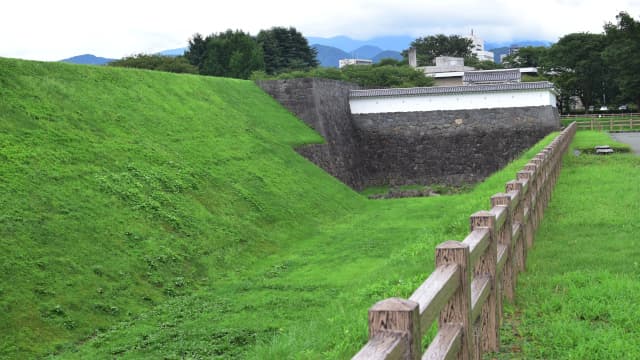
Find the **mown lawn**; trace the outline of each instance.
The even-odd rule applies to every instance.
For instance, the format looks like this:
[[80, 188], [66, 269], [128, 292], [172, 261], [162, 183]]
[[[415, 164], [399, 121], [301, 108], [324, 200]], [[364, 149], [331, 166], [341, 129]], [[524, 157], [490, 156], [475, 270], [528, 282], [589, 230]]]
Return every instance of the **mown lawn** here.
[[[605, 156], [570, 154], [565, 156], [563, 170], [527, 261], [527, 271], [518, 279], [516, 305], [508, 309], [510, 316], [502, 328], [502, 353], [498, 357], [508, 359], [640, 359], [640, 243], [640, 157], [628, 153]], [[596, 145], [615, 143], [605, 133], [578, 131], [572, 147], [592, 147]]]
[[468, 233], [468, 215], [489, 207], [489, 196], [504, 189], [504, 185], [547, 142], [548, 138], [468, 193], [439, 197], [374, 201], [356, 193], [299, 156], [293, 149], [303, 144], [322, 142], [321, 138], [250, 82], [235, 80], [145, 71], [0, 59], [0, 253], [0, 358], [228, 358], [349, 358], [367, 341], [366, 311], [374, 302], [390, 296], [408, 296], [433, 269], [433, 246], [448, 239], [461, 239]]

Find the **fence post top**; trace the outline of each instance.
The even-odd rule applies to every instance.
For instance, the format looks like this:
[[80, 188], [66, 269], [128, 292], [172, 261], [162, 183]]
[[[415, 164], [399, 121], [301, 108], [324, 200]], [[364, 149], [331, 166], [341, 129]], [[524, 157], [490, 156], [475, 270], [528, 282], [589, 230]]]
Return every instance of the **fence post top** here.
[[512, 200], [510, 195], [506, 193], [497, 193], [491, 197], [491, 202], [492, 206], [510, 206]]
[[496, 216], [489, 211], [485, 210], [482, 210], [472, 214], [471, 217], [494, 217]]
[[507, 186], [521, 187], [522, 184], [516, 180], [511, 180], [506, 183]]
[[419, 306], [416, 302], [400, 298], [393, 297], [378, 302], [371, 307], [369, 311], [379, 312], [380, 311], [412, 311]]
[[518, 180], [529, 180], [533, 175], [533, 171], [527, 170], [522, 170], [518, 172], [517, 175]]
[[465, 243], [457, 241], [452, 240], [448, 240], [440, 244], [436, 247], [437, 250], [450, 249], [460, 249], [469, 248], [469, 245]]

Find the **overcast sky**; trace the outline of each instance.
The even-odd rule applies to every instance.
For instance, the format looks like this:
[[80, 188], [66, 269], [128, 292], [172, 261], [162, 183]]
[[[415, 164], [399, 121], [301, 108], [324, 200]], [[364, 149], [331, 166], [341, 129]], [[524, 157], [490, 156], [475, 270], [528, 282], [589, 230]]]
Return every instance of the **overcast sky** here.
[[259, 30], [277, 26], [294, 26], [306, 36], [328, 37], [342, 35], [362, 40], [377, 36], [396, 35], [424, 36], [438, 33], [453, 34], [468, 34], [473, 27], [475, 33], [490, 42], [521, 40], [546, 40], [554, 42], [564, 34], [575, 32], [600, 33], [605, 22], [615, 22], [615, 15], [624, 10], [636, 19], [640, 18], [640, 0], [543, 0], [531, 1], [495, 0], [472, 1], [466, 0], [328, 0], [318, 1], [268, 0], [256, 1], [230, 0], [220, 1], [176, 0], [169, 2], [162, 1], [110, 0], [5, 0], [0, 8], [0, 56], [40, 60], [57, 60], [81, 54], [90, 53], [101, 57], [117, 58], [142, 52], [150, 53], [186, 46], [188, 38], [196, 32], [204, 34], [223, 31], [229, 28], [245, 30], [255, 35]]

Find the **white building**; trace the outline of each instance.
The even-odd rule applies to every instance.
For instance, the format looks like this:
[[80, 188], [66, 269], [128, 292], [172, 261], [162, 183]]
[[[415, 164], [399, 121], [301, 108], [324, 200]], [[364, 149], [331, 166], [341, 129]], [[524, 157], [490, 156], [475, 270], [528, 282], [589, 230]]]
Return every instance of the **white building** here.
[[351, 90], [349, 100], [352, 115], [353, 114], [412, 112], [504, 108], [548, 106], [556, 107], [556, 91], [552, 83], [544, 81], [545, 82], [519, 82], [499, 84], [454, 86], [448, 87], [429, 87], [363, 90]]
[[423, 70], [426, 76], [434, 78], [435, 86], [453, 86], [479, 84], [492, 84], [499, 83], [520, 82], [522, 75], [537, 75], [537, 68], [532, 67], [511, 69], [477, 70], [471, 67], [464, 66], [462, 58], [440, 57], [436, 59], [436, 66], [419, 67], [418, 69]]
[[471, 34], [465, 37], [468, 39], [472, 40], [472, 53], [476, 55], [480, 61], [490, 61], [494, 62], [494, 53], [490, 51], [486, 51], [484, 47], [484, 40], [478, 36], [474, 34], [473, 30], [471, 30]]
[[471, 71], [475, 69], [473, 67], [465, 66], [463, 58], [455, 57], [441, 56], [435, 58], [435, 66], [429, 66], [417, 67], [418, 70], [422, 70], [426, 76], [433, 77], [435, 81], [435, 86], [447, 86], [462, 85], [462, 77], [465, 71]]
[[343, 68], [344, 66], [351, 65], [372, 65], [373, 61], [369, 59], [361, 59], [353, 58], [351, 59], [340, 59], [339, 62], [339, 68]]

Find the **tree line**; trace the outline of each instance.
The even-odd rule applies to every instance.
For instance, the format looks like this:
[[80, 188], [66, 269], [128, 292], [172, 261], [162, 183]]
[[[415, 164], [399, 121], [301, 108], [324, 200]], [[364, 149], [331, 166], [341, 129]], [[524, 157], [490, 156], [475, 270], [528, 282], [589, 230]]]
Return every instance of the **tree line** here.
[[271, 75], [277, 74], [282, 72], [307, 70], [318, 66], [315, 49], [310, 47], [303, 35], [294, 28], [274, 27], [268, 30], [262, 30], [255, 37], [240, 30], [228, 30], [224, 32], [210, 34], [205, 37], [197, 33], [190, 39], [188, 48], [183, 56], [168, 56], [145, 54], [138, 54], [109, 63], [110, 66], [132, 67], [181, 73], [195, 73], [203, 75], [219, 76], [246, 79], [255, 71], [263, 71]]
[[559, 88], [562, 111], [566, 112], [570, 109], [574, 98], [578, 97], [586, 109], [605, 105], [634, 103], [640, 110], [640, 23], [624, 11], [616, 15], [616, 23], [606, 23], [603, 32], [598, 34], [586, 33], [573, 33], [565, 35], [549, 48], [541, 47], [529, 47], [521, 48], [518, 53], [507, 57], [505, 62], [514, 67], [537, 66], [542, 77], [553, 82]]
[[348, 66], [342, 69], [318, 67], [317, 52], [308, 43], [305, 37], [293, 27], [273, 27], [267, 30], [262, 30], [255, 36], [240, 30], [229, 30], [204, 36], [196, 33], [189, 41], [188, 49], [183, 56], [173, 57], [140, 54], [110, 63], [113, 66], [135, 67], [156, 70], [246, 79], [269, 79], [303, 77], [309, 76], [349, 81], [368, 87], [396, 87], [429, 86], [433, 84], [433, 80], [420, 71], [410, 68], [408, 64], [389, 59], [385, 59], [375, 66]]
[[298, 71], [286, 72], [275, 75], [270, 75], [264, 72], [254, 72], [251, 77], [252, 80], [286, 79], [299, 78], [320, 78], [338, 80], [355, 83], [366, 88], [371, 88], [382, 87], [386, 88], [397, 87], [421, 87], [432, 86], [434, 82], [433, 78], [425, 76], [424, 72], [413, 68], [402, 62], [392, 59], [383, 59], [378, 63], [367, 66], [357, 65], [351, 65], [340, 68], [332, 68], [318, 67], [304, 71]]
[[[419, 66], [432, 65], [436, 56], [450, 56], [463, 57], [466, 65], [481, 69], [491, 69], [509, 67], [538, 67], [540, 76], [524, 80], [548, 80], [553, 82], [560, 91], [561, 110], [567, 111], [570, 107], [572, 100], [578, 97], [585, 108], [600, 105], [635, 103], [640, 110], [640, 23], [625, 12], [620, 12], [616, 18], [616, 23], [608, 23], [601, 34], [574, 33], [563, 36], [558, 42], [549, 47], [522, 47], [517, 54], [507, 56], [501, 65], [489, 61], [481, 61], [472, 54], [472, 40], [455, 35], [448, 36], [441, 34], [417, 38], [411, 44], [417, 51], [417, 58]], [[342, 69], [318, 67], [316, 50], [309, 45], [305, 37], [294, 28], [273, 27], [254, 36], [239, 30], [230, 30], [205, 36], [196, 33], [189, 41], [189, 46], [184, 56], [172, 57], [140, 54], [111, 63], [111, 65], [137, 67], [157, 70], [249, 79], [287, 78], [309, 76], [351, 81], [366, 87], [395, 87], [430, 86], [434, 82], [420, 71], [409, 67], [407, 59], [408, 51], [403, 52], [405, 60], [401, 62], [387, 59], [375, 66], [348, 66]]]
[[[560, 38], [558, 42], [549, 47], [523, 47], [515, 54], [507, 56], [501, 64], [479, 60], [472, 53], [472, 40], [455, 35], [449, 36], [441, 34], [418, 38], [410, 44], [417, 50], [417, 60], [419, 66], [433, 65], [434, 59], [439, 56], [452, 56], [465, 58], [465, 65], [483, 70], [501, 68], [538, 67], [539, 77], [525, 78], [524, 81], [547, 80], [553, 82], [560, 91], [561, 110], [567, 112], [571, 107], [574, 98], [579, 98], [586, 110], [593, 106], [633, 103], [640, 110], [640, 23], [624, 11], [616, 16], [616, 23], [609, 23], [604, 26], [604, 30], [601, 34], [581, 33], [571, 33]], [[407, 58], [409, 50], [405, 50], [402, 55]]]

